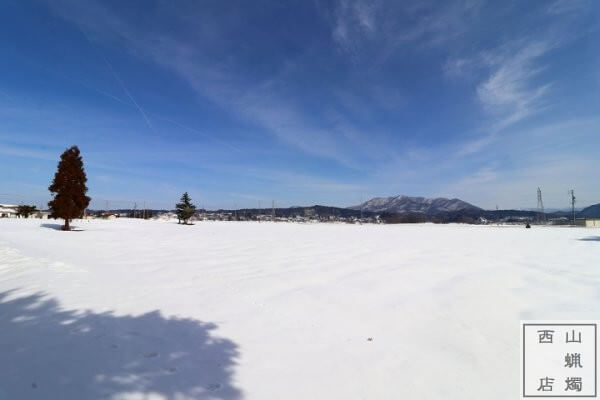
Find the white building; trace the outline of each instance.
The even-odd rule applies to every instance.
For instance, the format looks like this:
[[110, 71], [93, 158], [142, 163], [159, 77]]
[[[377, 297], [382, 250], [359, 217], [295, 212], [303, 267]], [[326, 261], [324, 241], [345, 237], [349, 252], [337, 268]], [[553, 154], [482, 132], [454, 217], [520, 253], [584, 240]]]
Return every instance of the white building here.
[[586, 218], [581, 218], [576, 220], [575, 223], [577, 226], [590, 227], [600, 227], [600, 218], [592, 218], [588, 217]]
[[0, 205], [0, 218], [12, 218], [16, 217], [17, 211], [17, 205], [1, 204]]
[[50, 213], [49, 211], [45, 211], [41, 210], [43, 211], [37, 211], [31, 215], [34, 217], [40, 219], [49, 219], [50, 217]]
[[600, 227], [600, 218], [586, 218], [585, 221], [585, 226], [588, 227]]
[[[14, 218], [18, 217], [17, 212], [19, 205], [0, 204], [0, 218]], [[40, 210], [36, 210], [30, 214], [30, 218], [48, 219], [50, 215], [49, 211]]]

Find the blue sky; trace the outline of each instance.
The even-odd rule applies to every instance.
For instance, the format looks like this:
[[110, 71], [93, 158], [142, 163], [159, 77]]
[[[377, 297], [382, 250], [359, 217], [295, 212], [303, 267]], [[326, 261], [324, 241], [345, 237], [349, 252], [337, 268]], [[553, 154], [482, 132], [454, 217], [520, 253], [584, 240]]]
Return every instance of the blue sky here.
[[282, 1], [6, 1], [0, 5], [0, 202], [44, 203], [59, 155], [66, 147], [77, 143], [83, 153], [93, 207], [132, 207], [134, 202], [156, 208], [170, 208], [186, 189], [197, 204], [209, 208], [269, 206], [273, 198], [279, 206], [321, 204], [348, 206], [370, 197], [400, 194], [457, 197], [485, 208], [535, 208], [537, 186], [542, 188], [546, 207], [568, 207], [567, 189], [575, 189], [579, 206], [600, 202], [598, 171], [600, 146], [600, 4], [592, 0], [527, 1]]

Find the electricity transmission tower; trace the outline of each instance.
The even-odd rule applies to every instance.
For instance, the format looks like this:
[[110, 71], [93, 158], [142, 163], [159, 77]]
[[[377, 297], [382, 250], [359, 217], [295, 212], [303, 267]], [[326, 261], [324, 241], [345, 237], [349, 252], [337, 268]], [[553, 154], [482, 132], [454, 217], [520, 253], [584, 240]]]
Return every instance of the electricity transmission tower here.
[[538, 218], [538, 222], [546, 223], [546, 218], [543, 204], [542, 193], [540, 188], [538, 186], [537, 191], [537, 200]]
[[575, 219], [575, 204], [576, 198], [574, 195], [574, 191], [572, 188], [569, 192], [569, 193], [571, 197], [572, 216], [573, 220], [573, 224], [574, 226], [576, 222]]

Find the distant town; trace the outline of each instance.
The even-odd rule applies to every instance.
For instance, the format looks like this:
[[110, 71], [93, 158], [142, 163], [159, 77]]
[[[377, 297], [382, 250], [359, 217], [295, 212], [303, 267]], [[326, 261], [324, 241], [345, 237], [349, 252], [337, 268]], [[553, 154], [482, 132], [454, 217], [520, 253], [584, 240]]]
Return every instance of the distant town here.
[[[575, 219], [569, 211], [560, 211], [542, 214], [536, 211], [522, 210], [485, 210], [472, 208], [453, 211], [426, 212], [398, 212], [388, 211], [376, 212], [351, 208], [346, 208], [314, 205], [306, 207], [272, 208], [246, 208], [242, 209], [196, 210], [189, 222], [210, 221], [246, 221], [269, 222], [324, 223], [370, 224], [423, 223], [427, 222], [436, 223], [497, 224], [528, 224], [600, 227], [600, 205], [595, 205], [575, 212]], [[110, 220], [120, 218], [171, 220], [177, 220], [176, 210], [156, 209], [125, 209], [101, 210], [87, 209], [82, 219], [103, 219]], [[51, 211], [35, 209], [23, 211], [23, 206], [11, 204], [0, 204], [0, 218], [29, 218], [52, 219]]]

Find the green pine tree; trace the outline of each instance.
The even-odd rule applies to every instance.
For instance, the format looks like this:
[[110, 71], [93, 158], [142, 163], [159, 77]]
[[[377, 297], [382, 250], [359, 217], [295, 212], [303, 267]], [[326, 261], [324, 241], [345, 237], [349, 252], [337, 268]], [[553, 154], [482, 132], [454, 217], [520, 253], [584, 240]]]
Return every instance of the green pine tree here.
[[196, 210], [196, 206], [191, 203], [191, 199], [186, 191], [180, 199], [180, 203], [176, 204], [176, 211], [178, 219], [180, 224], [182, 220], [184, 224], [187, 224], [189, 219], [194, 215]]

